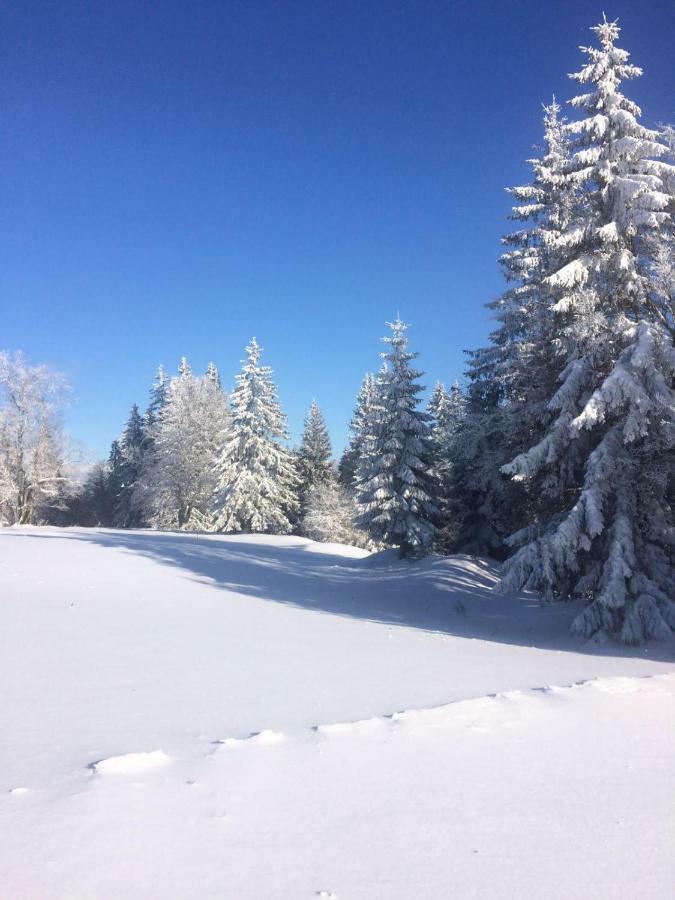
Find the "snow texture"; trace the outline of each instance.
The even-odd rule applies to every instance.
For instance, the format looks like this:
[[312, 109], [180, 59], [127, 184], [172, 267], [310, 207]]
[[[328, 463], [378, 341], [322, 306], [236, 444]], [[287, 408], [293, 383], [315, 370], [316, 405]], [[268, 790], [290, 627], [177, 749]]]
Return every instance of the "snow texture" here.
[[495, 567], [463, 556], [398, 562], [395, 550], [374, 554], [294, 537], [229, 536], [16, 527], [0, 531], [0, 704], [4, 713], [0, 822], [2, 895], [14, 898], [177, 898], [347, 898], [352, 899], [434, 897], [667, 898], [672, 890], [675, 683], [671, 645], [586, 650], [567, 635], [577, 604], [540, 606], [534, 597], [493, 594]]

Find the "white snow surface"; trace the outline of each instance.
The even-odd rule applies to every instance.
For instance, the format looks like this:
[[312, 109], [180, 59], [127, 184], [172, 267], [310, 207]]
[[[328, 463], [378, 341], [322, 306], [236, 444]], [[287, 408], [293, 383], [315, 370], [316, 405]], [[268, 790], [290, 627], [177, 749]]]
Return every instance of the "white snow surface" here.
[[291, 537], [215, 536], [75, 529], [12, 528], [0, 530], [0, 847], [0, 896], [10, 898], [233, 898], [365, 898], [663, 898], [671, 896], [675, 837], [675, 667], [672, 642], [631, 650], [614, 646], [585, 648], [567, 635], [576, 605], [539, 606], [536, 597], [494, 595], [495, 568], [465, 556], [402, 564], [390, 553], [378, 554]]

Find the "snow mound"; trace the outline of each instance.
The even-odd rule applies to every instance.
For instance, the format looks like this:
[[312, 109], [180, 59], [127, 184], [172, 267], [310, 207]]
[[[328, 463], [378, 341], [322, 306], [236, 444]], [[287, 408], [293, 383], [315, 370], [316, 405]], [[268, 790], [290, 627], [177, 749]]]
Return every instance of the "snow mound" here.
[[247, 745], [270, 745], [282, 743], [285, 739], [285, 734], [278, 732], [269, 729], [258, 732], [254, 732], [245, 738], [229, 738], [217, 741], [218, 745], [230, 748], [235, 748]]
[[136, 752], [107, 758], [94, 763], [91, 767], [96, 774], [111, 775], [122, 775], [137, 774], [154, 770], [165, 765], [171, 761], [171, 757], [161, 750], [147, 752]]

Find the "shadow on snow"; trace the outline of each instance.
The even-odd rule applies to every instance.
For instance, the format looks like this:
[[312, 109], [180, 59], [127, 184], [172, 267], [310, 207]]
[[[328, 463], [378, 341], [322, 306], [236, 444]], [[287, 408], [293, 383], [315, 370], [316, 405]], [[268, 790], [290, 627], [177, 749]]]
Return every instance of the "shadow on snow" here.
[[250, 535], [199, 535], [173, 532], [65, 529], [57, 534], [18, 530], [13, 536], [34, 539], [75, 539], [137, 554], [181, 571], [192, 579], [226, 590], [303, 609], [474, 639], [533, 647], [668, 661], [674, 657], [672, 642], [632, 648], [614, 644], [590, 646], [569, 636], [569, 625], [581, 606], [576, 603], [541, 604], [535, 595], [505, 596], [492, 591], [497, 579], [497, 566], [469, 556], [431, 557], [417, 562], [399, 561], [390, 552], [358, 558], [348, 558], [300, 538], [265, 538], [267, 544]]

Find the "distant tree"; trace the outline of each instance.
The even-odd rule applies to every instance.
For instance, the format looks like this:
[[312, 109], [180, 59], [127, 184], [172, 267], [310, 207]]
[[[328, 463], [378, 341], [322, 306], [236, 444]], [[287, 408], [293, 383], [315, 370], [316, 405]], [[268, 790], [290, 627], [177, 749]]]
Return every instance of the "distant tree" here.
[[30, 366], [20, 352], [13, 356], [0, 351], [0, 522], [7, 524], [37, 524], [47, 516], [51, 507], [63, 497], [63, 486], [67, 479], [64, 467], [65, 452], [61, 418], [65, 400], [65, 383], [62, 376], [43, 366]]
[[213, 362], [209, 362], [207, 368], [205, 378], [213, 384], [216, 388], [221, 389], [222, 387], [220, 375], [217, 367]]
[[157, 420], [151, 431], [152, 453], [146, 455], [141, 477], [135, 496], [136, 506], [143, 510], [148, 521], [156, 527], [195, 530], [213, 530], [214, 494], [217, 483], [217, 464], [227, 437], [229, 422], [228, 401], [217, 379], [206, 375], [201, 379], [193, 375], [187, 360], [183, 357], [179, 376], [170, 382]]
[[305, 419], [301, 443], [297, 456], [297, 465], [299, 480], [299, 495], [301, 514], [305, 511], [309, 492], [318, 485], [334, 481], [335, 475], [332, 459], [332, 449], [327, 427], [322, 413], [317, 403], [313, 400]]
[[342, 455], [339, 464], [339, 479], [342, 485], [349, 489], [353, 489], [356, 470], [365, 438], [365, 432], [373, 418], [374, 410], [377, 404], [377, 384], [375, 376], [371, 373], [367, 373], [364, 378], [357, 399], [356, 407], [349, 426], [349, 442]]
[[439, 551], [449, 551], [457, 546], [459, 538], [459, 527], [463, 517], [459, 504], [455, 476], [461, 432], [465, 418], [465, 399], [458, 383], [454, 383], [449, 392], [443, 383], [439, 381], [432, 392], [427, 409], [430, 420], [430, 450], [431, 466], [430, 471], [434, 484], [434, 499], [438, 509], [436, 541], [436, 546]]
[[289, 533], [298, 510], [298, 479], [293, 455], [284, 443], [287, 439], [286, 420], [279, 403], [271, 369], [260, 364], [261, 349], [254, 337], [246, 348], [247, 356], [232, 396], [232, 419], [230, 432], [219, 464], [217, 492], [218, 513], [215, 526], [219, 531], [236, 532]]
[[146, 449], [147, 435], [144, 421], [136, 404], [134, 404], [127, 422], [118, 441], [114, 442], [111, 450], [110, 463], [111, 467], [110, 482], [113, 498], [113, 526], [123, 528], [140, 527], [144, 522], [144, 517], [134, 498], [142, 471], [144, 455]]

